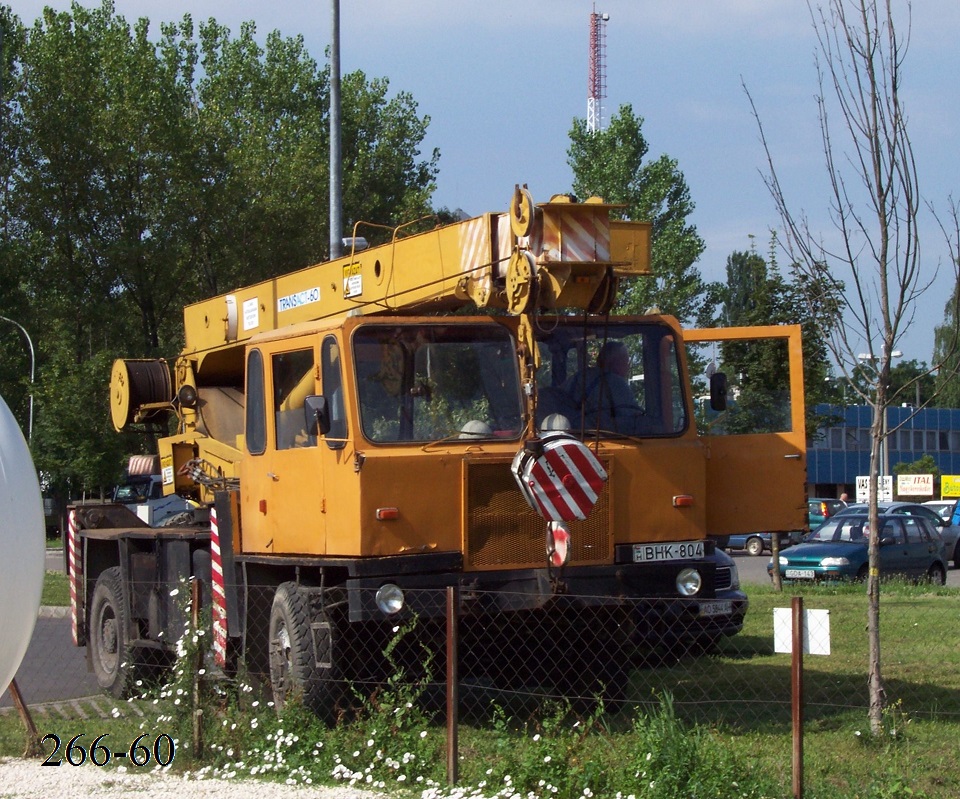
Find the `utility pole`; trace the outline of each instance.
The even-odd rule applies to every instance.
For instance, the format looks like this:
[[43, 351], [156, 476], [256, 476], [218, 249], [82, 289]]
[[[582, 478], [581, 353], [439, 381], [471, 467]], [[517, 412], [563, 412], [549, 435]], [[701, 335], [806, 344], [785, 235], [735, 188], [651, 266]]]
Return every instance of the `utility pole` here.
[[330, 206], [329, 210], [330, 224], [330, 260], [339, 257], [342, 253], [342, 167], [341, 144], [341, 109], [339, 0], [332, 0], [332, 24], [329, 119], [330, 123], [330, 147], [329, 151], [330, 161]]

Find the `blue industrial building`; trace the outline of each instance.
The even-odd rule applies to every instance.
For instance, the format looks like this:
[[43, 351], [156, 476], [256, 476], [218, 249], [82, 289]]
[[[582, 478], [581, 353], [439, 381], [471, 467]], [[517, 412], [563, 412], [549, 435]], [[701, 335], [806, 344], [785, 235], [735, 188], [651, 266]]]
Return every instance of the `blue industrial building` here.
[[[817, 432], [807, 452], [808, 496], [838, 496], [845, 491], [853, 498], [857, 475], [869, 474], [870, 432], [873, 410], [867, 406], [852, 406], [820, 405], [816, 411], [825, 416], [841, 418], [842, 422]], [[887, 429], [891, 431], [887, 439], [881, 472], [892, 475], [894, 466], [902, 462], [911, 463], [926, 455], [934, 457], [941, 475], [960, 475], [960, 409], [924, 409], [918, 411], [911, 406], [889, 408], [887, 412]]]

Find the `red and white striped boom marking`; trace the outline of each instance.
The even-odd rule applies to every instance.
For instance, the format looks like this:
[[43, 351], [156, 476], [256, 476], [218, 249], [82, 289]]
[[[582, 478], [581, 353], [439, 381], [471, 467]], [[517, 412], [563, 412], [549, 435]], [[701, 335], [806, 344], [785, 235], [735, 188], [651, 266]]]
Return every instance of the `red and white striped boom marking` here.
[[226, 612], [226, 602], [219, 531], [216, 509], [212, 508], [210, 513], [211, 533], [211, 577], [213, 645], [215, 662], [222, 667], [226, 665], [227, 627]]
[[80, 646], [81, 642], [79, 633], [80, 601], [79, 591], [82, 578], [82, 563], [79, 550], [77, 523], [75, 509], [71, 509], [68, 514], [67, 540], [68, 570], [72, 638], [74, 645]]

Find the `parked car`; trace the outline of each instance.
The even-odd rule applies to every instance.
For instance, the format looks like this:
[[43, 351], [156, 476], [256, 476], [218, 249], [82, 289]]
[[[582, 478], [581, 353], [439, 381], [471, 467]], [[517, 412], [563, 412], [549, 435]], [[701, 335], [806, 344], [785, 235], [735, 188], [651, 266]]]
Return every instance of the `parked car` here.
[[937, 512], [945, 523], [940, 529], [941, 535], [944, 540], [947, 561], [952, 559], [955, 568], [960, 568], [960, 507], [957, 500], [935, 500], [924, 502], [923, 505]]
[[922, 502], [923, 506], [930, 508], [936, 512], [945, 521], [950, 521], [953, 515], [958, 501], [952, 498], [951, 500], [933, 500]]
[[[728, 537], [725, 548], [729, 550], [744, 550], [749, 554], [755, 556], [761, 555], [766, 551], [772, 551], [772, 542], [773, 534], [768, 532], [740, 534], [733, 534]], [[782, 550], [794, 544], [799, 538], [799, 533], [780, 532], [779, 537], [779, 546]]]
[[828, 498], [810, 498], [808, 501], [808, 524], [811, 530], [814, 530], [828, 518], [834, 515], [841, 510], [847, 507], [847, 503], [840, 499]]
[[[789, 549], [779, 556], [779, 569], [782, 580], [807, 581], [853, 579], [864, 580], [868, 573], [868, 518], [865, 512], [839, 514], [827, 520], [800, 544]], [[880, 515], [880, 569], [882, 575], [901, 574], [917, 580], [928, 579], [934, 584], [943, 585], [946, 579], [946, 562], [942, 539], [933, 523], [924, 516], [889, 513]], [[772, 559], [767, 570], [772, 575], [773, 564]]]
[[[895, 502], [878, 502], [878, 512], [882, 514], [890, 514], [919, 516], [929, 520], [939, 527], [942, 526], [943, 520], [939, 513], [923, 504], [911, 502], [899, 501]], [[833, 515], [866, 514], [869, 506], [865, 503], [856, 503], [847, 506]]]

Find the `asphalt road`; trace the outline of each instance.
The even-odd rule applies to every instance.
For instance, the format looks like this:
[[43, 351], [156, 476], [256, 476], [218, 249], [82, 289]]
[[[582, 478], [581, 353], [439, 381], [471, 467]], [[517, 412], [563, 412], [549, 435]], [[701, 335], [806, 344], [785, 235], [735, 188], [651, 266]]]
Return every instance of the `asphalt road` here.
[[[64, 609], [43, 609], [36, 623], [31, 641], [15, 678], [25, 702], [29, 705], [90, 696], [101, 692], [96, 680], [86, 667], [85, 650], [72, 645], [70, 620]], [[0, 697], [0, 708], [13, 706], [12, 697], [7, 689]]]

